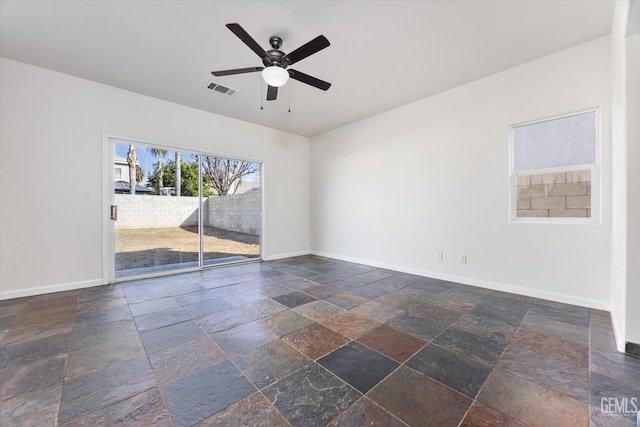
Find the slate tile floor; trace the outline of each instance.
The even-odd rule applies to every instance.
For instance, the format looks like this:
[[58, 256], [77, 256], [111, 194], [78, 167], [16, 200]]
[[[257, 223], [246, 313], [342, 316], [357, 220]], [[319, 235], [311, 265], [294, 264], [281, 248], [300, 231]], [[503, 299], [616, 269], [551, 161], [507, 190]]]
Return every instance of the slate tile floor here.
[[602, 399], [640, 399], [640, 360], [615, 352], [609, 313], [306, 255], [281, 261], [238, 265], [185, 274], [0, 302], [0, 425], [4, 426], [191, 426], [265, 425], [270, 426], [482, 426], [497, 425], [520, 426], [636, 426], [636, 417], [603, 413]]

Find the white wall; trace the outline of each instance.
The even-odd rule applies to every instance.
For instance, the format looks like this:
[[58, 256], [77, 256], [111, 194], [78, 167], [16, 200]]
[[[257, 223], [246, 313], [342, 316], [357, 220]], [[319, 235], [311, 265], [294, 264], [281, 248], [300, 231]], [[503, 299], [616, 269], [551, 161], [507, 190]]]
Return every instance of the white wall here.
[[640, 19], [640, 6], [625, 0], [616, 2], [612, 26], [611, 42], [612, 48], [612, 137], [614, 169], [612, 191], [613, 199], [612, 260], [612, 304], [611, 313], [618, 349], [624, 351], [626, 341], [640, 344], [640, 226], [638, 219], [640, 215], [640, 126], [638, 119], [640, 112], [640, 32], [638, 32]]
[[[627, 191], [628, 218], [633, 220], [628, 221], [627, 254], [629, 260], [627, 281], [626, 318], [627, 333], [626, 340], [640, 345], [640, 206], [640, 77], [640, 32], [626, 38], [627, 78], [626, 115], [627, 159], [628, 186]], [[640, 18], [640, 12], [634, 18]]]
[[[311, 252], [395, 269], [598, 308], [609, 309], [611, 272], [611, 235], [610, 46], [608, 38], [602, 38], [312, 138], [311, 143]], [[601, 107], [601, 212], [599, 224], [537, 224], [509, 223], [509, 154], [508, 129], [512, 124], [590, 108]], [[468, 265], [457, 264], [459, 254], [468, 255]], [[444, 251], [444, 261], [436, 261], [436, 251]]]
[[[103, 133], [155, 142], [185, 150], [203, 151], [223, 156], [244, 158], [264, 162], [265, 222], [263, 237], [263, 255], [267, 258], [308, 252], [310, 248], [309, 233], [309, 139], [193, 109], [2, 58], [0, 62], [0, 218], [0, 299], [102, 283], [102, 198]], [[60, 168], [55, 165], [68, 164], [71, 158], [75, 161], [75, 168]], [[92, 199], [82, 199], [84, 188], [92, 192]]]
[[627, 174], [626, 113], [625, 99], [626, 95], [626, 81], [625, 41], [629, 2], [624, 0], [616, 2], [612, 21], [611, 42], [611, 48], [612, 122], [612, 163], [617, 166], [612, 170], [612, 239], [611, 252], [612, 256], [611, 295], [611, 318], [618, 349], [623, 352], [626, 333], [626, 310], [627, 290], [626, 285], [627, 255]]

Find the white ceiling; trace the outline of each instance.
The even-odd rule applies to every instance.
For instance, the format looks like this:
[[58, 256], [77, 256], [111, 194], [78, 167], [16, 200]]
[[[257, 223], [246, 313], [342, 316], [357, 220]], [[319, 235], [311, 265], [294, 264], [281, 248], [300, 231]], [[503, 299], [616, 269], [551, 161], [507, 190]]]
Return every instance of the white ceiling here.
[[[34, 1], [2, 0], [0, 6], [0, 54], [5, 57], [199, 109], [302, 135], [312, 136], [610, 33], [614, 1], [541, 0], [402, 1]], [[292, 80], [280, 89], [278, 100], [261, 104], [261, 73], [214, 77], [209, 72], [213, 70], [261, 66], [261, 60], [224, 25], [236, 21], [267, 50], [269, 36], [278, 34], [284, 41], [281, 50], [289, 52], [322, 33], [332, 42], [330, 47], [295, 64], [292, 68], [333, 83], [327, 93]], [[212, 81], [237, 89], [239, 93], [230, 98], [204, 89]]]

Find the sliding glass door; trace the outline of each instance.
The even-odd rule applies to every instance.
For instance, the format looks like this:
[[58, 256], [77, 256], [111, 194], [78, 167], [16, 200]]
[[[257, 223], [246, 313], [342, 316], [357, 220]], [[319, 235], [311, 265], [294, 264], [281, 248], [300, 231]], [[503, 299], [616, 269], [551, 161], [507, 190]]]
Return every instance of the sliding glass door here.
[[114, 223], [115, 262], [115, 278], [137, 277], [216, 264], [242, 261], [260, 258], [260, 237], [262, 216], [261, 165], [256, 163], [121, 141], [112, 139], [113, 159], [113, 202], [111, 219]]

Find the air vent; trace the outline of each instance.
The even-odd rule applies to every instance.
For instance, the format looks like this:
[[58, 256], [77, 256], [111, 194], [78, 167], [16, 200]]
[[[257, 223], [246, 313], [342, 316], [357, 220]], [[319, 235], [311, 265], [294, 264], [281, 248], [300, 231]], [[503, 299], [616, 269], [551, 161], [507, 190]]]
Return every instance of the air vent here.
[[237, 90], [218, 84], [214, 82], [212, 82], [206, 87], [210, 90], [229, 96], [234, 96], [237, 92]]

